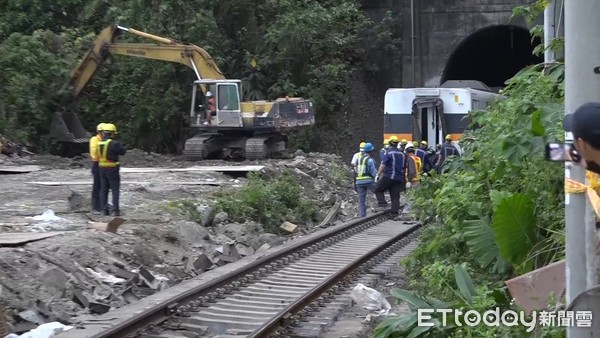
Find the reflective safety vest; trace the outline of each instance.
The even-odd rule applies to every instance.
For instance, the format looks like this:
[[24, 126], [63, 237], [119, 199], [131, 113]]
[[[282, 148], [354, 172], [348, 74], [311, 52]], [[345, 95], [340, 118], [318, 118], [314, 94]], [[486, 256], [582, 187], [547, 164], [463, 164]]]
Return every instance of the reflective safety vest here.
[[[416, 174], [414, 178], [413, 178], [411, 182], [419, 182], [421, 177], [422, 166], [422, 162], [420, 158], [418, 156], [414, 155], [409, 155], [409, 157], [413, 159], [415, 164], [415, 168]], [[407, 171], [407, 182], [408, 180], [408, 169]]]
[[100, 141], [98, 144], [98, 148], [100, 152], [99, 165], [99, 167], [116, 167], [120, 164], [118, 162], [114, 162], [110, 161], [107, 157], [109, 145], [109, 143], [113, 140], [109, 139], [104, 141]]
[[359, 157], [359, 161], [357, 167], [357, 176], [356, 181], [363, 180], [372, 180], [374, 179], [370, 174], [368, 171], [367, 164], [370, 157], [370, 156], [366, 154]]

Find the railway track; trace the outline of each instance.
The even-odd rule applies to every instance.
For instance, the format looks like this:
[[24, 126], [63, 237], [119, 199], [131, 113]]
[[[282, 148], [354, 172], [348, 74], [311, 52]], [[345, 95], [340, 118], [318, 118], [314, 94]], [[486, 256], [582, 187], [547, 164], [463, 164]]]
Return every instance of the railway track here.
[[148, 302], [141, 308], [132, 305], [127, 318], [110, 318], [111, 311], [103, 318], [85, 323], [84, 329], [73, 329], [57, 337], [169, 337], [319, 337], [351, 301], [349, 297], [349, 289], [359, 278], [366, 279], [376, 266], [388, 267], [397, 263], [399, 258], [406, 254], [406, 247], [414, 244], [420, 225], [409, 222], [390, 221], [388, 214], [382, 212], [334, 227], [272, 253], [225, 275], [187, 290], [170, 295], [162, 301]]

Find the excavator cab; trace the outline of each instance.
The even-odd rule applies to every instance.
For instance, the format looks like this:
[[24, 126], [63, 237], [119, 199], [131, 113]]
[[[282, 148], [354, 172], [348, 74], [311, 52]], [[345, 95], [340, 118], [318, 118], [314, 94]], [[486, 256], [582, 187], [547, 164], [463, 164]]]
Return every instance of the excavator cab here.
[[[225, 128], [238, 128], [243, 127], [243, 123], [240, 103], [241, 91], [241, 80], [196, 80], [193, 85], [192, 104], [190, 114], [190, 125], [193, 127], [202, 127], [211, 126]], [[211, 112], [212, 108], [209, 107], [208, 98], [205, 93], [211, 92], [215, 101], [215, 111]], [[204, 99], [199, 99], [202, 95]]]

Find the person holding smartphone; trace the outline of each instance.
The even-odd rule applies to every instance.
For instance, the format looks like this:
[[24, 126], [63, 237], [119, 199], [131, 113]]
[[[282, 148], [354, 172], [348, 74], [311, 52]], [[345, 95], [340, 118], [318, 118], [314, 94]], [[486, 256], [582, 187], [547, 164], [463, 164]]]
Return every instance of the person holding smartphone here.
[[564, 121], [564, 130], [573, 134], [574, 146], [579, 157], [575, 163], [595, 173], [600, 174], [600, 102], [590, 102], [582, 105], [572, 114], [566, 115]]

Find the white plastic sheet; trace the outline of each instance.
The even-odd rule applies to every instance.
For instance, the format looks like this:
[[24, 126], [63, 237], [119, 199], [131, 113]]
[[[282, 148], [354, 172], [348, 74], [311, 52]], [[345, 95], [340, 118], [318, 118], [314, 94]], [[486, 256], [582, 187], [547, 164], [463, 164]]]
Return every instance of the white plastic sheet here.
[[369, 321], [373, 317], [384, 316], [389, 315], [392, 307], [383, 294], [376, 290], [368, 287], [363, 284], [359, 283], [351, 292], [351, 296], [356, 303], [360, 306], [372, 312], [367, 316], [366, 321]]
[[73, 328], [73, 326], [67, 326], [62, 324], [58, 322], [52, 322], [46, 323], [41, 325], [36, 328], [25, 333], [21, 335], [10, 334], [4, 338], [51, 338], [58, 334], [62, 332], [67, 331]]
[[47, 222], [58, 221], [65, 220], [55, 215], [54, 211], [50, 209], [46, 209], [41, 215], [39, 215], [31, 217], [33, 220]]

